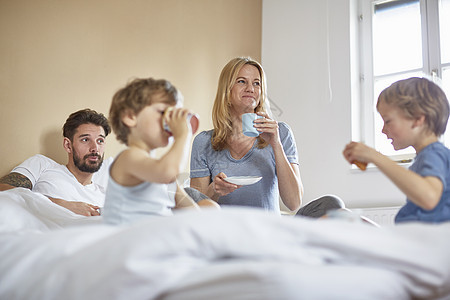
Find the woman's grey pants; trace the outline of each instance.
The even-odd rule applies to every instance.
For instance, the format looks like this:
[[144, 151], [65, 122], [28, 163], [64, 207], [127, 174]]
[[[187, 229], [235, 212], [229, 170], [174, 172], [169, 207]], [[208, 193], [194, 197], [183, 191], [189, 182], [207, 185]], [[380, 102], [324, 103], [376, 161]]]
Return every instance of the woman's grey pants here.
[[[325, 215], [327, 211], [336, 209], [345, 208], [345, 204], [339, 197], [332, 195], [326, 195], [312, 201], [300, 209], [296, 214], [298, 216], [303, 216], [315, 218], [319, 218]], [[185, 187], [186, 193], [196, 202], [197, 202], [203, 199], [208, 199], [208, 197], [202, 193], [195, 189], [190, 187]]]

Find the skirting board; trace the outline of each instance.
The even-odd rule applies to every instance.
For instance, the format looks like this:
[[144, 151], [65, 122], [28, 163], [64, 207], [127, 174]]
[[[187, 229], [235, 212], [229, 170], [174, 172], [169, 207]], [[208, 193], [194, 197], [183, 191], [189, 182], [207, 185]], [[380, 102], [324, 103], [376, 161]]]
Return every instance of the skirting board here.
[[378, 207], [374, 208], [369, 208], [351, 209], [356, 212], [362, 216], [366, 217], [372, 220], [381, 226], [393, 226], [394, 222], [395, 216], [400, 208], [401, 207]]

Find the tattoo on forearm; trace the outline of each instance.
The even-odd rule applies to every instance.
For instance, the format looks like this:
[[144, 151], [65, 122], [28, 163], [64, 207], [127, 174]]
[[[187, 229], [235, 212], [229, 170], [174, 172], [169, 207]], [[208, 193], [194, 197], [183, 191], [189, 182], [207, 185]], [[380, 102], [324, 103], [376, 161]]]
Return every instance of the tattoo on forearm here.
[[25, 176], [21, 174], [13, 172], [1, 178], [0, 179], [0, 183], [8, 184], [15, 187], [22, 187], [30, 189], [32, 189], [32, 185], [30, 180]]

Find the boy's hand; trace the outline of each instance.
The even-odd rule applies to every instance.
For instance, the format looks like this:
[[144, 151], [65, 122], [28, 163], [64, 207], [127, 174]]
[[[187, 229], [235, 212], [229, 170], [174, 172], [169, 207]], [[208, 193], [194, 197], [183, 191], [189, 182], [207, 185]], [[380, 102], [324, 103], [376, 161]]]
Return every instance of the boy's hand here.
[[187, 121], [187, 117], [189, 113], [188, 109], [171, 107], [166, 110], [163, 117], [165, 122], [168, 126], [173, 137], [176, 139], [183, 136], [187, 136], [191, 131], [190, 125]]
[[372, 162], [372, 157], [377, 154], [376, 150], [365, 145], [366, 144], [356, 142], [352, 142], [348, 144], [347, 144], [344, 150], [343, 149], [343, 154], [345, 158], [349, 163], [353, 163], [358, 162], [364, 164], [362, 165]]

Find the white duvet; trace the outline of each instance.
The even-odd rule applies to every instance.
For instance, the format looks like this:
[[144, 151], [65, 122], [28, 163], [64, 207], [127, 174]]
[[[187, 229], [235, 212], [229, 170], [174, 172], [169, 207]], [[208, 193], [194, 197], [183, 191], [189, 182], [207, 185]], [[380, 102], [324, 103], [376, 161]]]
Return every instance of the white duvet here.
[[280, 217], [257, 210], [239, 208], [200, 212], [183, 212], [171, 217], [155, 217], [133, 226], [115, 227], [103, 225], [100, 217], [82, 217], [53, 204], [47, 198], [21, 188], [0, 193], [0, 299], [259, 299], [450, 299], [450, 224], [435, 225], [413, 224], [384, 228], [338, 220], [316, 220], [297, 217]]

